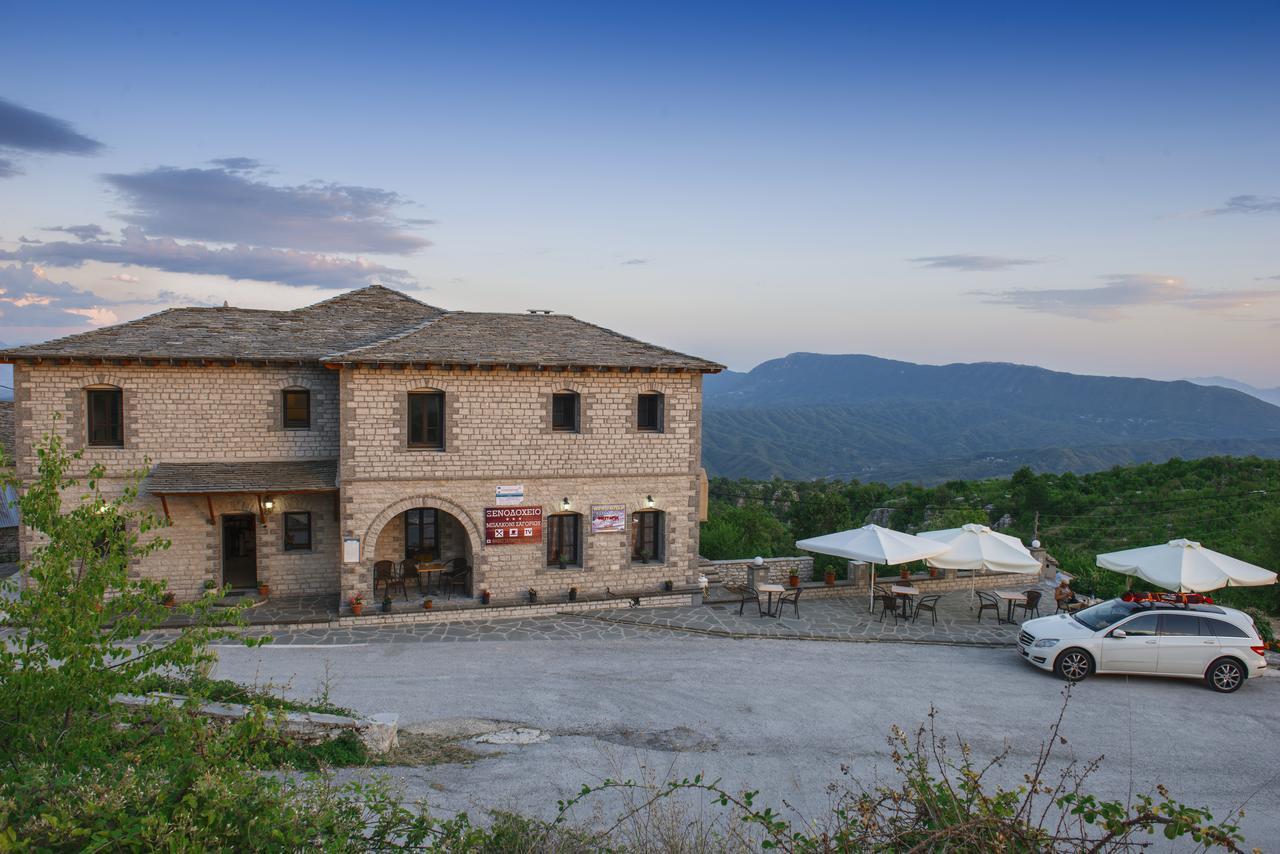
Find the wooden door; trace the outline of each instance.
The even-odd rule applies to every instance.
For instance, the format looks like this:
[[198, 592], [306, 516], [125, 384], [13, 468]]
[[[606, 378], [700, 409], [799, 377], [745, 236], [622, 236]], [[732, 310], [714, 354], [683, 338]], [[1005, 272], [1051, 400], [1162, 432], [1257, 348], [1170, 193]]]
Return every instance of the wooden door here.
[[257, 584], [256, 561], [256, 522], [253, 514], [236, 514], [222, 516], [222, 563], [223, 583], [234, 588], [255, 588]]

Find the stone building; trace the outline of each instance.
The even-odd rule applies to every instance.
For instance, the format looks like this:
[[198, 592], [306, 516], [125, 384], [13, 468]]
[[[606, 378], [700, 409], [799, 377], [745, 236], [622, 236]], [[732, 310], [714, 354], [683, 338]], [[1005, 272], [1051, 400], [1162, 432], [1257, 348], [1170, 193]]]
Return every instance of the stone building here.
[[207, 582], [244, 587], [268, 584], [273, 594], [373, 595], [375, 562], [410, 563], [410, 586], [418, 563], [452, 569], [458, 592], [514, 601], [531, 588], [550, 598], [575, 587], [583, 594], [655, 590], [667, 580], [683, 586], [696, 580], [701, 471], [701, 377], [722, 366], [620, 335], [565, 315], [452, 312], [375, 285], [291, 312], [187, 307], [53, 341], [0, 351], [0, 362], [14, 363], [16, 467], [21, 479], [34, 472], [33, 442], [52, 431], [85, 455], [78, 465], [105, 464], [108, 490], [123, 490], [132, 471], [145, 475], [139, 500], [170, 519], [170, 548], [147, 559], [136, 571], [165, 579], [181, 600], [198, 596]]

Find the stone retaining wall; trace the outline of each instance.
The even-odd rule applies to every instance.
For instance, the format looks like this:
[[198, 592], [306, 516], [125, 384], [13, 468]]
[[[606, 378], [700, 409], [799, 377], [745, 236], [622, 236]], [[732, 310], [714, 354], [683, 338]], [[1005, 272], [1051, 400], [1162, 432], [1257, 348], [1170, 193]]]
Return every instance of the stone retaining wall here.
[[[447, 610], [413, 611], [387, 614], [367, 612], [358, 617], [348, 614], [342, 615], [336, 622], [337, 627], [373, 627], [394, 625], [549, 616], [566, 613], [625, 608], [633, 607], [631, 597], [617, 599], [551, 602], [531, 605], [504, 605], [460, 608]], [[701, 603], [701, 595], [687, 592], [639, 596], [639, 607], [686, 606]]]
[[[762, 582], [762, 572], [767, 571], [769, 583], [786, 584], [793, 569], [797, 572], [802, 582], [813, 580], [813, 557], [804, 557], [784, 557], [766, 558], [760, 571], [756, 573], [758, 582]], [[746, 559], [711, 561], [701, 563], [699, 567], [702, 572], [712, 570], [717, 573], [722, 584], [733, 587], [746, 585], [749, 570], [755, 558]]]

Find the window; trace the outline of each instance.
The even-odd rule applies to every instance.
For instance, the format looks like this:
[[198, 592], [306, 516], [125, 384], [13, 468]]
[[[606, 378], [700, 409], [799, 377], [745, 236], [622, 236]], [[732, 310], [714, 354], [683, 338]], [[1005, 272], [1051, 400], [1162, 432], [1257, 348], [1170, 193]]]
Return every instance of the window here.
[[283, 517], [284, 543], [284, 551], [309, 551], [312, 547], [311, 524], [311, 512], [284, 512]]
[[415, 508], [405, 512], [405, 559], [419, 559], [428, 560], [437, 558], [438, 542], [437, 538], [438, 524], [438, 511], [430, 508]]
[[558, 432], [579, 432], [579, 420], [580, 410], [578, 394], [572, 392], [554, 393], [552, 399], [552, 430]]
[[632, 561], [647, 563], [653, 561], [661, 562], [664, 558], [664, 514], [660, 511], [639, 511], [632, 515]]
[[581, 565], [580, 537], [581, 529], [581, 514], [573, 513], [561, 513], [548, 516], [547, 539], [547, 566], [555, 566], [564, 567]]
[[1157, 632], [1158, 614], [1143, 614], [1117, 627], [1129, 636], [1155, 636]]
[[310, 429], [310, 394], [308, 390], [302, 389], [287, 389], [282, 392], [283, 404], [283, 425], [285, 429]]
[[1164, 636], [1200, 636], [1200, 621], [1197, 616], [1189, 614], [1161, 614], [1159, 624], [1159, 635]]
[[659, 393], [643, 393], [638, 396], [637, 419], [637, 430], [644, 432], [656, 432], [660, 433], [664, 431], [663, 419], [664, 411], [664, 396]]
[[408, 447], [444, 450], [444, 394], [440, 392], [413, 392], [408, 395]]
[[122, 392], [119, 388], [87, 389], [87, 437], [90, 446], [124, 447], [123, 435]]
[[1245, 638], [1250, 637], [1244, 630], [1237, 626], [1222, 620], [1201, 617], [1202, 633], [1208, 636], [1224, 637]]

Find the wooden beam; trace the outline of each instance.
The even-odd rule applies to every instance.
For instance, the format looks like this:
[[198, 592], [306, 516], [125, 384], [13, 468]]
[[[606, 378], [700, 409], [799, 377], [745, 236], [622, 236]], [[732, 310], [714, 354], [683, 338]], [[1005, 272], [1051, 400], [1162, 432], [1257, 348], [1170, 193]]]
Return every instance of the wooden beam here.
[[205, 495], [206, 499], [210, 522], [211, 526], [216, 524], [216, 519], [210, 494], [206, 493]]
[[160, 498], [165, 518], [168, 523], [172, 524], [172, 519], [165, 494], [160, 494]]
[[263, 526], [266, 527], [265, 510], [263, 506], [262, 496], [259, 492], [256, 496], [258, 505], [260, 521]]

